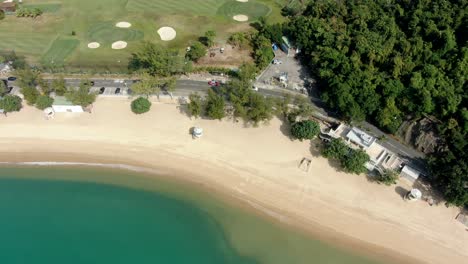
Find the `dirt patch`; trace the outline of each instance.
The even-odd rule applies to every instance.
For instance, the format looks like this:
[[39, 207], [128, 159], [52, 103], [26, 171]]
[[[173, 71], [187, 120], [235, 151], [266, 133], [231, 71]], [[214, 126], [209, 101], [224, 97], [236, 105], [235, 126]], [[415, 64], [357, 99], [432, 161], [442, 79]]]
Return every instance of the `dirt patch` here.
[[215, 47], [210, 50], [205, 57], [201, 58], [194, 66], [211, 66], [231, 68], [236, 68], [245, 63], [249, 63], [253, 62], [251, 55], [252, 50], [249, 48], [242, 48], [234, 47], [230, 45], [225, 45], [223, 54], [219, 51], [221, 47]]

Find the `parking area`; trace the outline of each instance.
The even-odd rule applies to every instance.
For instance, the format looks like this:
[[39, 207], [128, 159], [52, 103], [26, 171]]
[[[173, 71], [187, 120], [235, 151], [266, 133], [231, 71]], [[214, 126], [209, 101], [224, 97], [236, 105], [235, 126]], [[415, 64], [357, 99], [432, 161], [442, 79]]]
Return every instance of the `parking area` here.
[[302, 66], [299, 60], [295, 58], [296, 56], [296, 50], [290, 48], [289, 55], [279, 49], [275, 51], [275, 58], [273, 61], [257, 79], [256, 86], [261, 88], [272, 89], [280, 87], [297, 90], [303, 90], [307, 83], [313, 81], [309, 75], [306, 68]]
[[96, 93], [100, 96], [125, 96], [130, 95], [131, 91], [129, 91], [129, 88], [125, 87], [93, 87], [89, 90], [92, 92]]

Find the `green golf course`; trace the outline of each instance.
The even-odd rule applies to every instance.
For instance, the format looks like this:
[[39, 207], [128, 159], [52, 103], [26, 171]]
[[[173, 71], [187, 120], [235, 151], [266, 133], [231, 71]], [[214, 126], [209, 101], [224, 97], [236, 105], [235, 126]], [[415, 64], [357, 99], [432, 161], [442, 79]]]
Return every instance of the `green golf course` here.
[[[23, 0], [22, 6], [26, 8], [39, 8], [43, 11], [42, 15], [36, 18], [29, 18], [17, 17], [13, 14], [6, 15], [5, 19], [0, 21], [0, 52], [14, 51], [19, 55], [24, 55], [31, 64], [58, 69], [82, 69], [98, 71], [120, 72], [125, 71], [130, 54], [137, 49], [143, 40], [161, 43], [170, 47], [183, 49], [190, 41], [195, 40], [207, 30], [216, 30], [219, 41], [225, 41], [232, 32], [249, 29], [249, 22], [255, 22], [261, 15], [272, 21], [281, 21], [280, 8], [287, 0], [250, 0], [246, 3], [233, 0], [78, 0]], [[162, 41], [157, 32], [159, 28], [165, 26], [174, 28], [177, 33], [176, 38], [170, 41]], [[111, 44], [116, 41], [125, 41], [128, 45], [123, 49], [112, 49]], [[240, 22], [232, 20], [234, 15], [246, 15], [250, 18], [248, 22]], [[127, 28], [116, 27], [117, 22], [127, 22], [132, 25]], [[88, 48], [89, 42], [98, 42], [100, 46], [94, 49]]]

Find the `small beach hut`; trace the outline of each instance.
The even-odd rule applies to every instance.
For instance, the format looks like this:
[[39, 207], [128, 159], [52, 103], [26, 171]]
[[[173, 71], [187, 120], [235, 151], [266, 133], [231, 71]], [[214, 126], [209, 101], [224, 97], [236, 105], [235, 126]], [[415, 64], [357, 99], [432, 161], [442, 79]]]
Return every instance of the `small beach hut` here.
[[422, 196], [422, 195], [421, 191], [415, 188], [413, 188], [412, 190], [411, 188], [411, 192], [410, 190], [405, 197], [407, 200], [412, 201], [420, 200]]
[[193, 129], [192, 136], [195, 138], [200, 138], [203, 134], [203, 129], [199, 127], [194, 127]]

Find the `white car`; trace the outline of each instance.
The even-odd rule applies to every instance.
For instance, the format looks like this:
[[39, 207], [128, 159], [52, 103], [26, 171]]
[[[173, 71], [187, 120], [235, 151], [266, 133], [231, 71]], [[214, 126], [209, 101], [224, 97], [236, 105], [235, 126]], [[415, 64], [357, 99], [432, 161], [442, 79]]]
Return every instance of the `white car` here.
[[282, 61], [277, 59], [274, 59], [272, 63], [275, 65], [282, 64]]

